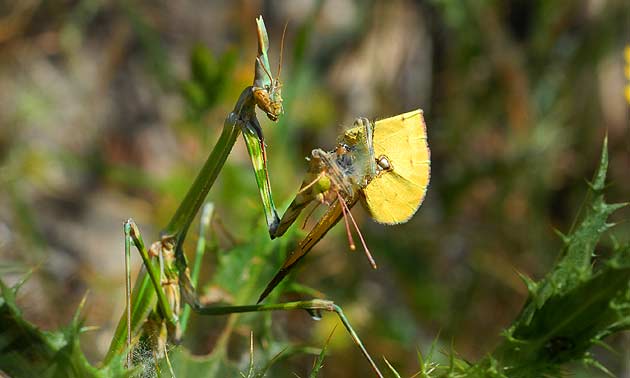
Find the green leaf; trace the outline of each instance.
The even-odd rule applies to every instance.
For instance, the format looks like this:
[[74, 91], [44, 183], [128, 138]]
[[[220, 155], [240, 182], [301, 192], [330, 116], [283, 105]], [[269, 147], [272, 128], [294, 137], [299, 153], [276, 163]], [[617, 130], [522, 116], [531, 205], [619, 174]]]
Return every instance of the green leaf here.
[[400, 374], [399, 374], [386, 358], [384, 358], [384, 360], [390, 371], [393, 375], [396, 378], [401, 378]]
[[[603, 233], [611, 227], [607, 222], [608, 216], [625, 204], [606, 204], [603, 191], [608, 163], [607, 143], [605, 139], [598, 170], [591, 186], [591, 199], [585, 203], [585, 215], [574, 231], [567, 235], [562, 236], [564, 247], [562, 253], [562, 258], [553, 270], [542, 281], [538, 283], [534, 293], [529, 297], [528, 304], [523, 311], [518, 321], [526, 324], [530, 321], [535, 312], [543, 306], [548, 299], [555, 295], [561, 295], [570, 291], [590, 278], [592, 274], [592, 264], [591, 260], [595, 251], [595, 247]], [[531, 288], [531, 283], [527, 288]]]
[[322, 367], [323, 367], [326, 354], [330, 341], [336, 329], [336, 325], [331, 332], [319, 354], [316, 360], [309, 376], [309, 378], [317, 378]]

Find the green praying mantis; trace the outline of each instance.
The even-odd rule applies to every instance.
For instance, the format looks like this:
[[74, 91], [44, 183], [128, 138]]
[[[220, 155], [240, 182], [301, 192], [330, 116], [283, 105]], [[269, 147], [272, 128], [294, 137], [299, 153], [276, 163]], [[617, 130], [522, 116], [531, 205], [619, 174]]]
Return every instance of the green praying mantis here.
[[[236, 313], [300, 309], [316, 313], [323, 311], [335, 312], [367, 360], [377, 376], [382, 375], [340, 307], [331, 301], [318, 299], [285, 303], [232, 306], [206, 305], [200, 300], [195, 288], [198, 280], [200, 259], [196, 258], [191, 272], [182, 246], [192, 222], [202, 205], [240, 134], [244, 137], [253, 167], [270, 235], [274, 235], [280, 221], [273, 201], [266, 163], [266, 150], [262, 129], [256, 115], [256, 107], [263, 111], [271, 121], [276, 121], [283, 113], [280, 76], [282, 64], [282, 51], [276, 78], [272, 76], [268, 57], [269, 41], [263, 18], [259, 17], [257, 21], [258, 52], [255, 64], [255, 75], [253, 85], [244, 89], [238, 99], [234, 108], [225, 119], [222, 133], [182, 202], [165, 229], [161, 232], [159, 240], [147, 246], [137, 226], [131, 219], [124, 222], [125, 246], [127, 307], [117, 326], [112, 342], [103, 362], [107, 364], [123, 353], [127, 353], [127, 366], [132, 367], [131, 350], [135, 341], [143, 335], [151, 337], [159, 356], [164, 356], [170, 368], [166, 347], [166, 339], [177, 343], [181, 338], [191, 310], [203, 315], [223, 315]], [[132, 245], [138, 250], [143, 262], [143, 267], [132, 291], [130, 277], [130, 257]], [[205, 207], [202, 216], [201, 231], [208, 225], [212, 207]]]

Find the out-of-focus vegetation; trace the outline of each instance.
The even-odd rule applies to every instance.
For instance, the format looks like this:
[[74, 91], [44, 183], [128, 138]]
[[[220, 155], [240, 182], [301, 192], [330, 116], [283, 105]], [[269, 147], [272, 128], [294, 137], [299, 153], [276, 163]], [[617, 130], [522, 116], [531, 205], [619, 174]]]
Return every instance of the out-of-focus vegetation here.
[[[499, 1], [358, 2], [338, 1], [209, 3], [202, 2], [27, 1], [0, 3], [0, 248], [2, 279], [13, 284], [34, 268], [16, 299], [26, 319], [48, 330], [70, 323], [87, 290], [83, 324], [99, 328], [83, 334], [81, 348], [93, 363], [102, 359], [124, 305], [124, 284], [122, 220], [134, 217], [150, 241], [171, 216], [220, 132], [223, 119], [244, 87], [251, 84], [256, 47], [254, 18], [262, 12], [276, 53], [285, 21], [289, 20], [283, 70], [285, 114], [278, 124], [262, 121], [268, 145], [271, 180], [277, 203], [282, 211], [299, 186], [305, 165], [303, 159], [313, 147], [331, 148], [340, 128], [357, 116], [384, 117], [420, 107], [424, 109], [432, 155], [432, 180], [425, 203], [410, 223], [392, 228], [373, 224], [362, 210], [354, 210], [380, 267], [376, 272], [358, 255], [348, 253], [342, 233], [328, 235], [303, 264], [282, 298], [305, 297], [303, 283], [341, 304], [374, 356], [384, 355], [403, 377], [418, 370], [416, 348], [425, 351], [438, 336], [437, 350], [455, 350], [461, 358], [476, 362], [495, 349], [511, 353], [499, 334], [517, 317], [529, 293], [517, 271], [538, 281], [549, 272], [564, 242], [553, 230], [570, 230], [586, 191], [585, 180], [597, 169], [603, 136], [608, 132], [610, 161], [606, 193], [611, 202], [629, 201], [628, 108], [623, 95], [623, 45], [629, 42], [629, 5], [623, 0], [559, 2]], [[201, 273], [206, 297], [241, 304], [253, 302], [297, 235], [269, 242], [245, 146], [240, 139], [209, 196], [234, 240], [219, 231]], [[184, 344], [193, 354], [213, 354], [231, 373], [248, 372], [250, 330], [254, 329], [256, 371], [286, 347], [269, 376], [308, 376], [319, 352], [308, 347], [323, 347], [333, 327], [334, 316], [315, 323], [303, 312], [213, 318], [193, 316]], [[345, 333], [337, 329], [329, 344], [321, 376], [367, 376], [370, 369]], [[604, 340], [621, 354], [591, 349], [597, 360], [620, 377], [629, 374], [630, 342], [626, 333]], [[597, 247], [594, 265], [608, 266], [617, 247], [605, 236]], [[624, 221], [610, 231], [622, 244], [628, 240], [630, 226]], [[603, 373], [580, 366], [570, 366], [576, 376], [597, 376]], [[553, 339], [550, 349], [566, 349], [566, 339]], [[530, 329], [514, 327], [509, 335], [526, 337]], [[609, 221], [628, 219], [628, 210], [621, 209]], [[189, 358], [181, 350], [173, 353], [174, 363]], [[76, 319], [64, 334], [79, 332]]]

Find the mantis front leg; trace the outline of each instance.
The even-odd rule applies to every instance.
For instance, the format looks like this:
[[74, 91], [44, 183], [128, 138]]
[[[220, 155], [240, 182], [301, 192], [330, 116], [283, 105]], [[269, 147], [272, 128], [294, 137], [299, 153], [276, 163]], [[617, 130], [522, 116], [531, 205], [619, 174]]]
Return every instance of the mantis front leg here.
[[268, 228], [270, 235], [273, 235], [279, 224], [280, 220], [272, 197], [267, 165], [266, 148], [263, 135], [257, 121], [255, 119], [244, 125], [243, 132], [243, 136], [245, 140], [251, 160], [264, 209]]

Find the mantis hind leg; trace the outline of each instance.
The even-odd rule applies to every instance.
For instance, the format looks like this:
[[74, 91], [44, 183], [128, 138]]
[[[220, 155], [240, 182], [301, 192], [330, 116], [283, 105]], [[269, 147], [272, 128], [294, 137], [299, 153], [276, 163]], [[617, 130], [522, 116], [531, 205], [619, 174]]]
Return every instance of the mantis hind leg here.
[[273, 304], [264, 304], [237, 306], [218, 306], [214, 305], [208, 306], [199, 303], [191, 304], [195, 312], [204, 315], [224, 315], [238, 313], [243, 313], [271, 311], [305, 310], [313, 319], [317, 320], [321, 319], [323, 311], [335, 313], [346, 329], [354, 342], [359, 348], [377, 376], [382, 378], [383, 376], [356, 332], [345, 315], [341, 307], [331, 301], [318, 299], [311, 300]]

